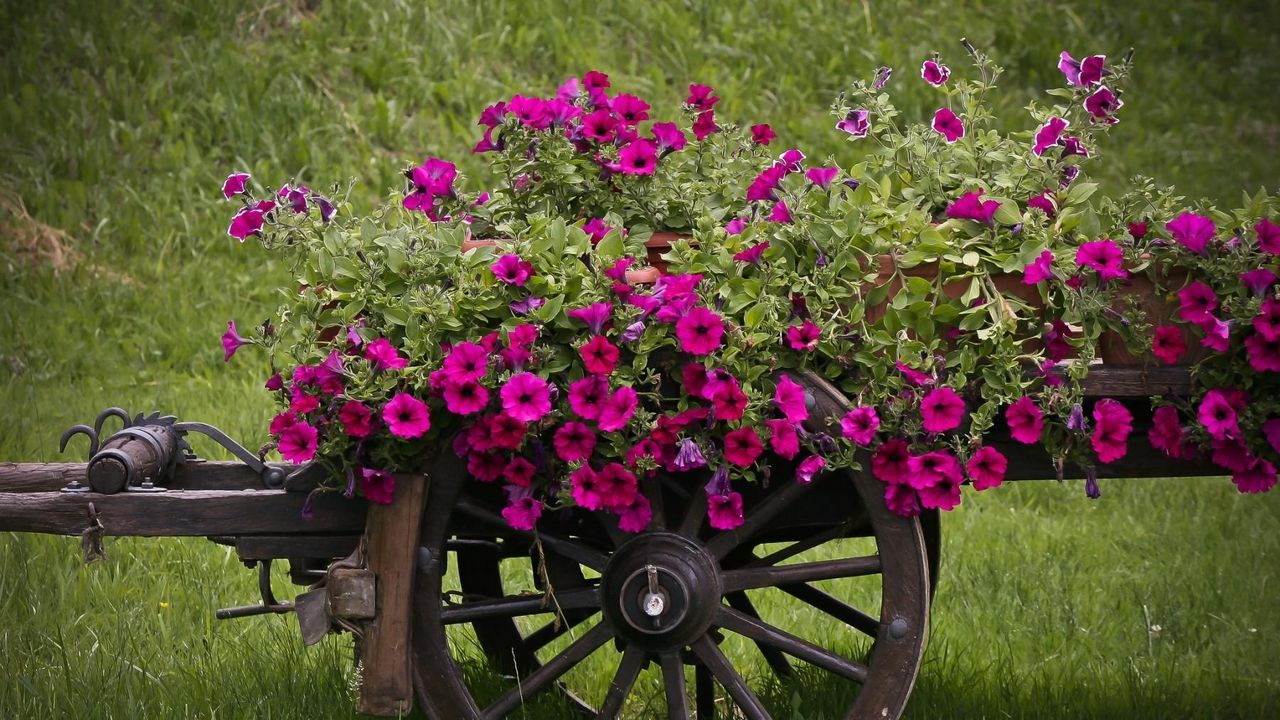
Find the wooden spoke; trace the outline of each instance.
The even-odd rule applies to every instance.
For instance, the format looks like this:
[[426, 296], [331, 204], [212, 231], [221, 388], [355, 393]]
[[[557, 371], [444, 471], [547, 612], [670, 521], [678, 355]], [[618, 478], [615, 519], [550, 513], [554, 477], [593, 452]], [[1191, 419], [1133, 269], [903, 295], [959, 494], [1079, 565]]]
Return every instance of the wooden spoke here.
[[852, 524], [847, 521], [841, 524], [829, 527], [804, 539], [793, 543], [763, 557], [758, 557], [746, 563], [743, 567], [758, 567], [775, 565], [794, 556], [824, 543], [844, 536]]
[[570, 669], [579, 663], [610, 639], [614, 635], [607, 623], [602, 621], [528, 676], [483, 711], [484, 720], [498, 720], [505, 717], [524, 702], [552, 684]]
[[819, 589], [805, 583], [778, 585], [778, 589], [851, 626], [874, 639], [878, 634], [880, 627], [879, 621], [856, 608]]
[[530, 653], [535, 653], [566, 632], [594, 615], [598, 611], [593, 609], [565, 613], [564, 617], [553, 620], [526, 636], [523, 641], [523, 648]]
[[[545, 547], [556, 553], [597, 571], [603, 571], [607, 558], [604, 554], [578, 542], [538, 532], [536, 536]], [[506, 532], [530, 538], [535, 537], [535, 533], [513, 530], [501, 516], [467, 498], [459, 498], [455, 507], [458, 511], [501, 528]]]
[[859, 557], [776, 566], [727, 570], [723, 574], [723, 584], [725, 592], [808, 582], [819, 580], [879, 574], [882, 570], [880, 556], [873, 555]]
[[693, 539], [697, 539], [705, 518], [707, 509], [707, 500], [705, 492], [695, 489], [688, 503], [677, 532], [682, 536]]
[[710, 671], [703, 663], [699, 662], [695, 667], [695, 700], [698, 720], [714, 720], [716, 715], [715, 702], [715, 693], [713, 677]]
[[647, 653], [635, 645], [629, 645], [625, 650], [615, 675], [605, 699], [599, 711], [598, 716], [601, 720], [616, 718], [637, 677], [649, 660]]
[[666, 702], [668, 720], [687, 720], [689, 716], [688, 703], [683, 665], [678, 652], [668, 652], [662, 654], [659, 659], [663, 680]]
[[[789, 676], [792, 670], [789, 662], [781, 651], [770, 645], [757, 642], [757, 646], [763, 655], [767, 663], [778, 676]], [[739, 591], [726, 594], [725, 599], [732, 608], [759, 621], [760, 617], [753, 604], [745, 592]]]
[[652, 517], [650, 528], [656, 530], [662, 530], [666, 529], [667, 524], [663, 491], [661, 481], [655, 477], [644, 477], [641, 482], [642, 491], [650, 503]]
[[504, 617], [508, 618], [527, 615], [558, 612], [564, 610], [588, 608], [598, 608], [600, 604], [599, 592], [595, 587], [556, 592], [553, 599], [541, 594], [533, 595], [513, 596], [463, 603], [443, 608], [440, 614], [444, 625], [472, 622], [489, 618]]
[[748, 509], [745, 514], [745, 522], [735, 530], [723, 532], [713, 538], [707, 545], [708, 551], [718, 559], [723, 558], [734, 549], [768, 526], [781, 513], [794, 506], [796, 499], [807, 491], [814, 483], [791, 482], [785, 488], [771, 493], [759, 506]]
[[717, 610], [715, 625], [742, 635], [759, 643], [768, 644], [805, 661], [856, 682], [865, 683], [867, 679], [868, 667], [839, 656], [796, 636], [792, 635], [758, 619], [728, 607], [722, 607]]
[[770, 720], [770, 716], [759, 699], [735, 669], [709, 635], [703, 635], [692, 644], [692, 650], [724, 688], [748, 720]]

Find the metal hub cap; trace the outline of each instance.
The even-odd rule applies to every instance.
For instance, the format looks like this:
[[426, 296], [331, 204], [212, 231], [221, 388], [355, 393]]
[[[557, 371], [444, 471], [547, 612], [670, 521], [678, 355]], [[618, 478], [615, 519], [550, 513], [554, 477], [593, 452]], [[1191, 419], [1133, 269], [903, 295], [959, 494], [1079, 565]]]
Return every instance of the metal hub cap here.
[[618, 633], [629, 641], [651, 650], [662, 650], [684, 646], [706, 632], [722, 595], [719, 564], [697, 543], [674, 533], [656, 532], [638, 536], [619, 548], [605, 569], [602, 580], [604, 611]]

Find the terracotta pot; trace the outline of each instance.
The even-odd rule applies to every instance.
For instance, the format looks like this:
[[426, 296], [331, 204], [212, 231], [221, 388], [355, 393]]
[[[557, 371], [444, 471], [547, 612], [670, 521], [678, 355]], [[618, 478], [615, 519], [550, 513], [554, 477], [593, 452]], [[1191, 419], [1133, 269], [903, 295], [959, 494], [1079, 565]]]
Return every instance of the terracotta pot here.
[[[1161, 325], [1176, 324], [1177, 302], [1168, 295], [1161, 295], [1146, 273], [1133, 276], [1120, 288], [1115, 308], [1117, 312], [1128, 311], [1130, 306], [1127, 298], [1136, 297], [1139, 311], [1153, 328]], [[1160, 363], [1151, 354], [1150, 347], [1138, 355], [1131, 353], [1120, 333], [1108, 329], [1099, 338], [1099, 355], [1105, 364], [1116, 366], [1137, 366]], [[1179, 365], [1192, 364], [1208, 356], [1209, 350], [1201, 345], [1198, 338], [1188, 326], [1179, 324], [1187, 350], [1179, 361]], [[1180, 288], [1188, 282], [1188, 272], [1181, 268], [1174, 268], [1165, 275], [1163, 284], [1167, 287]]]
[[662, 256], [671, 248], [673, 242], [681, 240], [690, 240], [690, 236], [674, 232], [656, 232], [645, 242], [648, 264], [664, 274], [669, 264]]

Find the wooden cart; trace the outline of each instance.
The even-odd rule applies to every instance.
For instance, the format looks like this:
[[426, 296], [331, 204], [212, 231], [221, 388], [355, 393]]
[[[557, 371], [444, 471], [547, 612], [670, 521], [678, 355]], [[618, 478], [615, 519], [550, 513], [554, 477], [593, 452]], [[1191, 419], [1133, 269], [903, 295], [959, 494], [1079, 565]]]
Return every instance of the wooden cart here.
[[[497, 488], [474, 482], [452, 453], [444, 452], [423, 476], [400, 475], [394, 504], [369, 506], [333, 493], [309, 494], [305, 476], [289, 466], [265, 465], [236, 445], [244, 462], [211, 462], [162, 456], [165, 444], [191, 430], [217, 430], [153, 417], [171, 436], [140, 418], [97, 448], [88, 464], [0, 464], [0, 530], [78, 535], [90, 554], [103, 536], [202, 536], [235, 547], [242, 561], [259, 569], [262, 604], [218, 611], [221, 618], [295, 611], [309, 642], [336, 628], [355, 631], [362, 665], [359, 710], [389, 716], [409, 711], [415, 695], [429, 718], [503, 718], [545, 693], [591, 717], [646, 716], [714, 718], [718, 685], [737, 710], [733, 717], [772, 717], [731, 646], [752, 648], [775, 674], [788, 675], [807, 665], [849, 690], [848, 719], [897, 718], [907, 704], [923, 654], [939, 557], [939, 524], [936, 512], [906, 519], [885, 509], [882, 484], [867, 472], [831, 472], [808, 484], [777, 482], [744, 493], [746, 524], [726, 533], [707, 527], [704, 479], [657, 475], [642, 484], [653, 509], [653, 523], [643, 534], [622, 533], [611, 515], [572, 510], [544, 514], [533, 533], [515, 531], [499, 516], [504, 501]], [[1150, 395], [1180, 396], [1189, 390], [1186, 369], [1098, 368], [1088, 375], [1088, 396], [1125, 398], [1136, 422], [1124, 460], [1097, 469], [1103, 477], [1221, 475], [1211, 464], [1171, 460], [1146, 444]], [[829, 618], [832, 631], [823, 637], [800, 637], [758, 613], [751, 597], [766, 587], [778, 590], [806, 611]], [[605, 698], [594, 707], [579, 699], [566, 675], [607, 642], [622, 653]], [[988, 439], [1010, 458], [1008, 480], [1055, 478], [1059, 473], [1040, 449], [996, 437]], [[803, 381], [816, 402], [809, 424], [814, 431], [840, 419], [850, 403], [829, 384], [810, 376]], [[492, 670], [481, 684], [465, 668], [450, 628], [468, 623]], [[642, 711], [624, 707], [640, 672], [651, 662], [661, 669], [662, 697]], [[313, 586], [294, 603], [277, 602], [270, 587], [270, 562], [286, 558], [295, 582]], [[814, 583], [839, 578], [860, 578], [872, 603], [834, 596]], [[535, 588], [508, 588], [502, 561], [516, 558], [531, 564]], [[797, 559], [802, 553], [836, 541], [820, 561]], [[848, 635], [865, 638], [856, 652], [831, 640]], [[863, 538], [864, 552], [844, 553], [848, 538]], [[792, 477], [777, 460], [774, 477]], [[723, 642], [736, 634], [747, 642]]]

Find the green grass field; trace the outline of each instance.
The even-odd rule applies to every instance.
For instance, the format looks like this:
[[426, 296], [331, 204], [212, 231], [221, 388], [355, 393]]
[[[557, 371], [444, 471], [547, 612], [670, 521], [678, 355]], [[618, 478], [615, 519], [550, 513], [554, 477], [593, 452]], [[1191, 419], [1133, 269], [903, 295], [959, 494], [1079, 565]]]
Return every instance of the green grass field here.
[[[356, 178], [356, 205], [367, 208], [398, 186], [397, 172], [428, 154], [447, 156], [473, 172], [474, 117], [485, 104], [518, 91], [549, 92], [568, 75], [600, 68], [619, 85], [672, 108], [694, 80], [717, 87], [724, 118], [771, 122], [784, 142], [817, 157], [850, 158], [825, 113], [832, 93], [884, 63], [897, 69], [890, 86], [910, 114], [932, 110], [918, 63], [936, 48], [963, 74], [962, 35], [1006, 66], [1000, 110], [1014, 128], [1037, 89], [1058, 84], [1057, 52], [1138, 52], [1126, 105], [1094, 172], [1114, 185], [1139, 172], [1175, 184], [1187, 195], [1232, 203], [1242, 191], [1280, 185], [1280, 95], [1272, 89], [1280, 67], [1280, 11], [1271, 3], [1155, 2], [766, 3], [346, 2], [195, 0], [182, 2], [0, 2], [0, 408], [0, 459], [55, 460], [60, 431], [112, 404], [212, 422], [253, 448], [264, 440], [271, 406], [261, 387], [266, 361], [246, 352], [225, 366], [217, 340], [230, 318], [247, 327], [265, 318], [286, 275], [261, 249], [225, 237], [230, 208], [216, 191], [228, 171], [245, 168], [267, 183], [296, 178], [318, 188]], [[1104, 482], [1102, 500], [1088, 502], [1079, 483], [1021, 485], [967, 498], [944, 522], [944, 561], [928, 651], [909, 714], [916, 718], [1266, 718], [1280, 715], [1280, 496], [1239, 496], [1226, 479]], [[83, 566], [74, 539], [1, 535], [0, 545], [0, 718], [302, 718], [350, 716], [354, 694], [350, 640], [334, 637], [304, 652], [291, 617], [215, 622], [212, 611], [252, 600], [255, 580], [229, 550], [198, 540], [109, 540], [107, 561]], [[781, 687], [797, 717], [830, 718], [831, 690]], [[825, 633], [820, 619], [800, 616], [789, 629], [803, 636]]]

